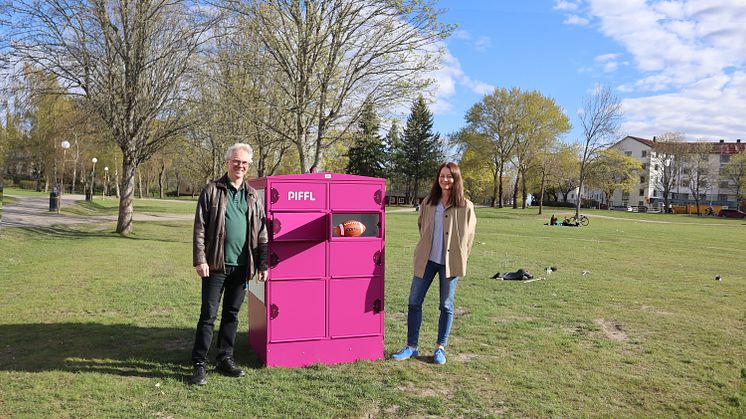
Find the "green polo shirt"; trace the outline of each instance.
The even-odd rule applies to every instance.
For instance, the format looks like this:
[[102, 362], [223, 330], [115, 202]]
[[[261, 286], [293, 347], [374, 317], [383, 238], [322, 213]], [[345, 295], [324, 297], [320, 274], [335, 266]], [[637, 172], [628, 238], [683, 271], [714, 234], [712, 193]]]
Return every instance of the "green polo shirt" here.
[[245, 191], [245, 186], [242, 182], [241, 188], [238, 190], [229, 183], [226, 199], [224, 250], [225, 264], [231, 266], [242, 266], [246, 265], [247, 255], [247, 218], [248, 206]]

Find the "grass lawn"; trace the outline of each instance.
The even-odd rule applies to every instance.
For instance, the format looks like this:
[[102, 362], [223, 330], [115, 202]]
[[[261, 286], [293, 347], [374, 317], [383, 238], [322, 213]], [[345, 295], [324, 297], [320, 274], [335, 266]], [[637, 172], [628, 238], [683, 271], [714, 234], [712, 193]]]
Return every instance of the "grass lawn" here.
[[[113, 225], [84, 225], [34, 230], [0, 229], [0, 413], [0, 417], [270, 417], [467, 416], [746, 417], [746, 260], [746, 228], [743, 221], [684, 217], [628, 213], [616, 220], [617, 212], [590, 212], [590, 227], [544, 227], [553, 209], [538, 217], [533, 211], [480, 209], [476, 240], [466, 277], [459, 282], [447, 364], [439, 367], [429, 362], [437, 326], [437, 289], [432, 289], [425, 305], [421, 343], [422, 359], [399, 362], [390, 360], [298, 369], [263, 368], [246, 344], [245, 305], [236, 350], [237, 363], [248, 371], [245, 378], [232, 379], [209, 373], [209, 385], [199, 388], [186, 385], [191, 347], [199, 306], [199, 282], [191, 266], [191, 222], [139, 222], [132, 237], [122, 238], [112, 233]], [[417, 233], [415, 212], [387, 214], [386, 285], [386, 358], [405, 343], [406, 304], [411, 276], [411, 259]], [[488, 279], [496, 272], [512, 271], [522, 267], [547, 279], [526, 283]], [[542, 268], [553, 265], [559, 269], [548, 277]]]

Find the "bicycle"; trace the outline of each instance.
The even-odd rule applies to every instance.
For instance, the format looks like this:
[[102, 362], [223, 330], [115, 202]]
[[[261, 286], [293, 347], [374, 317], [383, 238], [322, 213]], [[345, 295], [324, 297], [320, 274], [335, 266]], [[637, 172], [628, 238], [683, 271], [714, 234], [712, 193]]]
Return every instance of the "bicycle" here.
[[570, 223], [571, 223], [577, 226], [579, 225], [582, 226], [588, 226], [589, 224], [589, 218], [586, 216], [581, 214], [577, 217], [573, 216], [569, 218]]

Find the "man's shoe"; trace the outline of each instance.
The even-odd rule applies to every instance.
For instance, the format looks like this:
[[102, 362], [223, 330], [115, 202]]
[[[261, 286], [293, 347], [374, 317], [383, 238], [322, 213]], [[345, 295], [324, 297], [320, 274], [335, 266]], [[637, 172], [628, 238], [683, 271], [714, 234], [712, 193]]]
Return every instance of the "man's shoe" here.
[[216, 367], [216, 371], [217, 371], [224, 375], [234, 377], [241, 377], [245, 376], [245, 372], [236, 366], [232, 358], [229, 357], [219, 362]]
[[445, 364], [446, 362], [446, 358], [444, 348], [439, 348], [435, 350], [434, 355], [434, 363], [439, 364]]
[[405, 360], [419, 355], [418, 350], [410, 347], [411, 346], [406, 346], [398, 352], [392, 355], [392, 359], [402, 361], [400, 360]]
[[194, 363], [193, 373], [188, 382], [193, 385], [203, 385], [207, 384], [206, 373], [206, 363]]

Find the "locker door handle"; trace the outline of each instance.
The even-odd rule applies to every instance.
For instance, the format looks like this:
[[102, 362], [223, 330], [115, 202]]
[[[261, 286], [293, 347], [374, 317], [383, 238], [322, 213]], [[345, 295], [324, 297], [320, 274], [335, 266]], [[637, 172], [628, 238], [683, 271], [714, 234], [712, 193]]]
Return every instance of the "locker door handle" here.
[[373, 260], [376, 266], [380, 266], [382, 261], [381, 255], [381, 251], [376, 251], [373, 256]]
[[275, 235], [280, 232], [282, 228], [282, 224], [281, 220], [277, 218], [273, 218], [271, 222], [272, 222], [272, 231], [273, 235]]
[[279, 315], [280, 311], [276, 304], [271, 304], [270, 307], [270, 319], [272, 320], [276, 319]]
[[270, 201], [272, 204], [276, 203], [279, 199], [279, 192], [274, 188], [270, 188]]
[[269, 262], [270, 268], [274, 268], [278, 265], [280, 260], [278, 255], [276, 253], [272, 252], [270, 254], [270, 258]]
[[380, 205], [382, 201], [383, 197], [383, 193], [380, 189], [376, 191], [373, 196], [373, 199], [375, 203]]
[[381, 312], [382, 310], [382, 304], [381, 299], [376, 299], [373, 303], [373, 312], [377, 314]]

